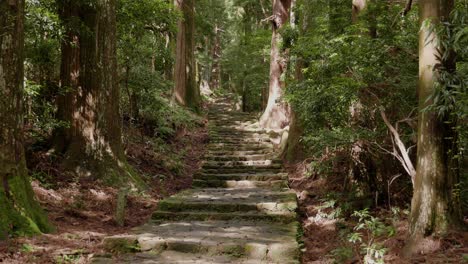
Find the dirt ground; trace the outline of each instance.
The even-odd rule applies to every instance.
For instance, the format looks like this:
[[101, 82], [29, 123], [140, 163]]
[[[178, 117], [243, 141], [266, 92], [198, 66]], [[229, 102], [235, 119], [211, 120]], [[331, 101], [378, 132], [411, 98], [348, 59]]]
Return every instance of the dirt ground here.
[[[328, 193], [335, 191], [342, 191], [342, 181], [337, 178], [324, 179], [304, 176], [304, 165], [300, 164], [288, 165], [290, 176], [290, 186], [298, 193], [299, 213], [304, 235], [304, 240], [302, 260], [303, 264], [352, 263], [364, 263], [362, 258], [357, 257], [359, 250], [354, 248], [353, 256], [348, 259], [334, 262], [340, 254], [334, 250], [340, 248], [352, 246], [341, 233], [343, 229], [352, 229], [357, 224], [355, 219], [349, 217], [330, 219], [321, 215], [332, 213], [333, 208], [323, 208]], [[414, 263], [468, 263], [468, 232], [454, 232], [436, 242], [432, 253], [415, 256], [411, 259], [402, 258], [402, 252], [408, 232], [408, 216], [402, 213], [394, 220], [392, 224], [397, 232], [392, 236], [380, 241], [388, 250], [384, 258], [385, 263], [405, 264]], [[389, 219], [393, 216], [391, 210], [375, 210], [370, 212], [382, 219]]]
[[[192, 132], [182, 131], [176, 138], [171, 140], [164, 149], [157, 151], [157, 144], [140, 135], [138, 131], [126, 131], [128, 139], [126, 148], [128, 161], [140, 174], [146, 176], [151, 186], [151, 190], [143, 195], [137, 194], [129, 195], [127, 201], [125, 223], [123, 227], [118, 226], [114, 219], [118, 189], [103, 186], [96, 182], [83, 180], [76, 182], [62, 175], [57, 164], [50, 158], [46, 152], [35, 152], [33, 157], [29, 157], [31, 171], [42, 171], [46, 175], [52, 175], [53, 179], [45, 179], [41, 182], [36, 179], [33, 183], [33, 188], [40, 203], [47, 213], [52, 224], [56, 228], [55, 232], [34, 237], [11, 239], [0, 244], [0, 263], [88, 263], [93, 254], [101, 252], [100, 244], [103, 238], [110, 235], [121, 234], [148, 221], [159, 200], [183, 190], [191, 187], [193, 173], [198, 169], [207, 139], [206, 127], [202, 127]], [[179, 158], [179, 164], [168, 164], [172, 159], [172, 155]]]

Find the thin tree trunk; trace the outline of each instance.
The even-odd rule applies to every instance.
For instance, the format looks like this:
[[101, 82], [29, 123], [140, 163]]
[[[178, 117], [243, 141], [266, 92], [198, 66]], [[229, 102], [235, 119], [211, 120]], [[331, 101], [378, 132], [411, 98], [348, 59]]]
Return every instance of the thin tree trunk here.
[[437, 76], [436, 66], [442, 63], [438, 58], [438, 37], [425, 22], [429, 19], [434, 24], [446, 21], [453, 6], [453, 1], [427, 0], [421, 0], [419, 3], [421, 28], [419, 38], [419, 85], [418, 89], [419, 97], [418, 138], [417, 164], [414, 190], [411, 208], [410, 223], [410, 236], [405, 251], [406, 255], [434, 250], [436, 243], [432, 240], [434, 235], [444, 235], [457, 220], [452, 207], [452, 192], [454, 181], [449, 172], [447, 156], [448, 146], [444, 145], [445, 135], [444, 122], [435, 111], [425, 109], [433, 103], [432, 96], [435, 91]]
[[0, 121], [0, 240], [7, 239], [13, 230], [27, 234], [33, 234], [51, 230], [47, 218], [35, 200], [27, 172], [23, 142], [23, 114], [24, 108], [23, 104], [24, 52], [24, 14], [25, 2], [21, 0], [0, 1]]
[[[301, 123], [293, 109], [291, 107], [290, 121], [290, 128], [288, 132], [288, 136], [287, 143], [285, 147], [283, 155], [286, 160], [290, 161], [294, 161], [303, 158], [304, 150], [300, 143], [301, 136], [303, 135], [303, 128]], [[302, 71], [303, 67], [303, 61], [301, 57], [296, 57], [295, 61], [294, 70], [294, 78], [296, 82], [301, 82], [303, 79], [303, 75]], [[294, 13], [295, 0], [291, 1], [291, 16], [290, 23], [292, 28], [295, 29], [298, 25], [296, 24], [298, 19], [298, 14]], [[307, 22], [306, 21], [307, 19], [303, 11], [299, 20], [301, 22], [299, 30], [300, 34], [303, 34], [306, 29]]]
[[212, 90], [219, 89], [220, 85], [221, 75], [221, 62], [220, 64], [222, 48], [221, 45], [221, 29], [219, 29], [217, 25], [215, 28], [215, 34], [213, 48], [213, 52], [212, 56], [213, 62], [211, 69], [212, 69], [211, 77], [210, 86]]

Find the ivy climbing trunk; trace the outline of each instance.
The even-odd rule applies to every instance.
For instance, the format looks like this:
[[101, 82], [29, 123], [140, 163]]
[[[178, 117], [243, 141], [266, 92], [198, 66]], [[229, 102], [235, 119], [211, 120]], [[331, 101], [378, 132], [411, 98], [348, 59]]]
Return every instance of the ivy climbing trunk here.
[[419, 85], [418, 89], [419, 99], [418, 136], [417, 164], [410, 218], [410, 235], [405, 252], [408, 255], [434, 250], [434, 243], [431, 242], [434, 235], [444, 235], [456, 221], [456, 214], [452, 202], [452, 191], [455, 184], [448, 164], [452, 163], [448, 160], [448, 144], [444, 144], [446, 137], [445, 121], [438, 116], [436, 112], [426, 108], [433, 104], [432, 96], [434, 93], [438, 76], [437, 67], [441, 65], [438, 43], [439, 36], [431, 29], [434, 25], [447, 20], [453, 5], [453, 1], [431, 0], [419, 0], [421, 28], [419, 38]]
[[260, 119], [260, 125], [265, 128], [274, 129], [280, 129], [285, 127], [289, 124], [290, 118], [289, 108], [287, 104], [283, 99], [283, 83], [281, 79], [283, 74], [286, 69], [286, 60], [284, 55], [281, 50], [281, 42], [282, 38], [279, 31], [285, 24], [289, 17], [289, 12], [291, 5], [291, 0], [273, 0], [272, 35], [270, 61], [270, 74], [269, 87], [268, 102], [265, 110]]
[[176, 48], [176, 57], [174, 73], [174, 79], [175, 85], [173, 95], [175, 101], [181, 105], [186, 106], [196, 111], [200, 110], [201, 97], [199, 87], [196, 81], [195, 45], [195, 23], [194, 0], [175, 0], [175, 6], [180, 9], [184, 17], [178, 21], [178, 28]]
[[[121, 135], [121, 121], [119, 105], [119, 90], [117, 74], [116, 35], [116, 0], [96, 0], [88, 2], [60, 1], [61, 16], [67, 30], [68, 39], [64, 39], [62, 45], [62, 57], [61, 78], [62, 90], [66, 91], [59, 104], [59, 113], [66, 113], [61, 115], [62, 120], [70, 124], [64, 134], [67, 138], [63, 148], [65, 156], [64, 167], [80, 177], [90, 177], [101, 180], [110, 185], [126, 185], [130, 183], [142, 187], [141, 180], [127, 163], [123, 149]], [[79, 30], [75, 32], [77, 26]]]
[[47, 218], [35, 200], [34, 195], [27, 173], [23, 142], [23, 112], [24, 44], [24, 10], [25, 4], [24, 0], [0, 1], [0, 131], [0, 240], [7, 239], [9, 235], [18, 234], [33, 234], [51, 230]]

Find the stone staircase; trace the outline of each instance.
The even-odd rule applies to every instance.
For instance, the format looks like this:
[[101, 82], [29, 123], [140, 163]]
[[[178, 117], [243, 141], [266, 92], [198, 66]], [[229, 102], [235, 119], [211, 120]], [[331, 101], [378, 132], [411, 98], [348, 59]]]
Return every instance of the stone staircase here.
[[95, 257], [92, 263], [246, 263], [279, 263], [284, 264], [299, 263], [298, 224], [295, 211], [297, 206], [296, 195], [287, 188], [287, 174], [282, 171], [281, 161], [274, 158], [273, 145], [264, 131], [247, 128], [256, 120], [255, 116], [245, 113], [230, 111], [230, 104], [225, 100], [220, 100], [210, 108], [209, 118], [210, 122], [210, 142], [202, 169], [194, 178], [194, 189], [188, 190], [161, 201], [150, 222], [133, 230], [131, 234], [109, 237], [102, 242], [110, 254]]

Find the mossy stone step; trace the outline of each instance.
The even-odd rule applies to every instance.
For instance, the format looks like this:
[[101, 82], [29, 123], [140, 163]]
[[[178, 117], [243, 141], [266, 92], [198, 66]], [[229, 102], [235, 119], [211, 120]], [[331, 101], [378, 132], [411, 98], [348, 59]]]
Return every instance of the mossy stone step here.
[[214, 144], [218, 143], [229, 144], [241, 144], [260, 143], [271, 143], [271, 140], [266, 138], [241, 138], [243, 137], [235, 138], [215, 138], [211, 137], [210, 139], [210, 143]]
[[240, 258], [236, 257], [235, 250], [231, 250], [228, 254], [218, 255], [208, 255], [204, 253], [187, 253], [167, 250], [157, 254], [153, 252], [145, 252], [133, 254], [128, 254], [120, 255], [116, 258], [106, 255], [95, 257], [91, 264], [234, 264], [298, 264], [298, 260], [286, 260], [274, 261], [267, 258], [263, 260], [256, 259]]
[[273, 190], [286, 188], [289, 186], [285, 180], [263, 180], [259, 181], [253, 180], [217, 180], [213, 179], [207, 180], [193, 179], [193, 186], [196, 188], [234, 188], [239, 189], [244, 188], [242, 189], [257, 188], [267, 188]]
[[211, 145], [213, 146], [208, 146], [208, 153], [217, 152], [230, 153], [241, 152], [245, 152], [249, 151], [256, 154], [261, 153], [271, 153], [273, 148], [271, 146], [265, 147], [266, 146], [245, 145], [235, 145], [225, 146], [227, 145], [222, 146], [222, 145], [215, 146]]
[[257, 261], [252, 263], [298, 263], [299, 256], [298, 245], [294, 238], [297, 234], [298, 228], [297, 223], [287, 224], [282, 224], [240, 221], [185, 221], [181, 222], [172, 221], [161, 224], [151, 222], [134, 230], [133, 234], [109, 237], [104, 240], [104, 247], [109, 251], [125, 252], [125, 247], [130, 247], [130, 250], [136, 250], [142, 253], [152, 254], [147, 256], [147, 261], [163, 254], [168, 256], [175, 252], [187, 254], [201, 254], [212, 259], [218, 256], [228, 257], [229, 263], [249, 263], [243, 261]]
[[278, 191], [274, 191], [263, 189], [209, 189], [204, 189], [188, 190], [160, 202], [158, 206], [158, 210], [175, 212], [188, 211], [213, 211], [225, 213], [230, 212], [255, 211], [260, 213], [275, 214], [288, 214], [295, 211], [297, 207], [296, 197], [295, 193], [286, 190]]
[[264, 181], [283, 180], [287, 180], [287, 173], [271, 173], [265, 172], [263, 173], [218, 173], [220, 174], [214, 173], [200, 173], [194, 176], [194, 179], [205, 180], [233, 180], [238, 181], [245, 180]]
[[[271, 158], [272, 157], [271, 155], [263, 154], [259, 154], [255, 155], [206, 155], [203, 160], [210, 161], [256, 161], [267, 160]], [[281, 163], [281, 160], [277, 160], [280, 161]]]
[[257, 130], [253, 131], [243, 130], [239, 130], [227, 129], [220, 127], [216, 127], [211, 129], [210, 130], [209, 135], [218, 135], [223, 136], [221, 135], [227, 136], [231, 136], [229, 135], [236, 136], [250, 136], [269, 135], [263, 130]]
[[259, 155], [271, 155], [271, 150], [269, 149], [246, 150], [224, 150], [220, 149], [222, 150], [208, 150], [207, 153], [208, 156], [223, 156], [221, 157], [228, 156], [240, 156]]
[[256, 147], [273, 148], [273, 144], [268, 142], [211, 142], [208, 144], [208, 148], [213, 148], [220, 147], [225, 149], [229, 149], [232, 148], [236, 149], [240, 147]]
[[225, 213], [213, 211], [183, 211], [179, 212], [165, 211], [158, 211], [160, 210], [154, 212], [152, 216], [152, 220], [165, 221], [229, 221], [233, 220], [244, 221], [259, 221], [263, 222], [284, 223], [292, 223], [297, 221], [297, 217], [295, 212], [280, 214], [276, 214], [260, 213], [256, 211], [230, 212]]
[[254, 166], [258, 167], [263, 166], [281, 165], [282, 160], [276, 160], [278, 159], [272, 160], [267, 159], [263, 160], [229, 160], [219, 161], [221, 160], [213, 161], [206, 161], [202, 164], [205, 166], [209, 166], [216, 167], [216, 166], [221, 167], [226, 167], [247, 166]]
[[257, 168], [246, 166], [242, 166], [244, 167], [222, 167], [224, 168], [216, 167], [211, 168], [207, 167], [203, 167], [201, 171], [201, 173], [206, 174], [252, 174], [263, 173], [276, 174], [281, 172], [282, 170], [281, 168], [277, 168], [263, 167], [265, 168], [257, 167]]

